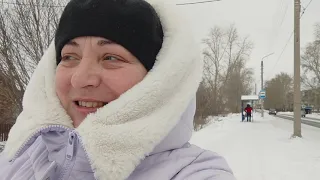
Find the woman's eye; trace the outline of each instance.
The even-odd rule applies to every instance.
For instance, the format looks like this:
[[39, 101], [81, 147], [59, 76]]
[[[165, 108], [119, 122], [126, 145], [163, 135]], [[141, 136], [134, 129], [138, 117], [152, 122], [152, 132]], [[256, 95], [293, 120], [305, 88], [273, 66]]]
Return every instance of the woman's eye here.
[[109, 60], [114, 61], [115, 60], [119, 60], [119, 58], [112, 56], [107, 56], [103, 59], [105, 60]]
[[74, 57], [69, 55], [66, 55], [62, 57], [63, 62], [64, 61], [74, 60], [78, 59]]

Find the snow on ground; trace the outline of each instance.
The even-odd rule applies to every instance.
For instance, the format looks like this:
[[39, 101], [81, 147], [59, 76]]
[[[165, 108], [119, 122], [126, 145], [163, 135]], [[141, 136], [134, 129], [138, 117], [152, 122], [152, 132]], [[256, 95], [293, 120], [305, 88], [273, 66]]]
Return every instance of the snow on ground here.
[[288, 115], [293, 115], [293, 112], [278, 112], [279, 114]]
[[313, 113], [311, 114], [307, 114], [306, 117], [315, 118], [320, 119], [320, 114], [318, 113]]
[[297, 138], [291, 139], [293, 128], [293, 122], [274, 117], [267, 114], [262, 119], [259, 114], [255, 114], [255, 118], [253, 123], [247, 122], [240, 122], [240, 115], [233, 114], [228, 117], [220, 118], [222, 121], [216, 122], [201, 130], [193, 135], [191, 142], [203, 148], [212, 150], [224, 156], [233, 170], [235, 175], [238, 180], [300, 180], [304, 179], [309, 180], [320, 180], [320, 129], [302, 124], [303, 139]]

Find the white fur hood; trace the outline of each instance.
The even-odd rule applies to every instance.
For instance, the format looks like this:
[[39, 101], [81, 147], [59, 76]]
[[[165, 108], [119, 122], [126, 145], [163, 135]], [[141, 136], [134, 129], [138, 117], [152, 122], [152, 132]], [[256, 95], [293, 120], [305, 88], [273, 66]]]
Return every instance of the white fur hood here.
[[[159, 0], [147, 0], [156, 10], [162, 23], [164, 34], [164, 41], [153, 69], [148, 73], [145, 79], [122, 95], [116, 100], [110, 103], [93, 114], [88, 115], [84, 121], [76, 130], [80, 134], [85, 148], [88, 153], [92, 167], [98, 180], [105, 180], [109, 179], [118, 180], [127, 178], [144, 157], [155, 151], [162, 151], [169, 147], [160, 145], [165, 141], [169, 133], [174, 136], [179, 135], [178, 123], [188, 107], [191, 111], [191, 117], [193, 117], [194, 109], [194, 98], [202, 77], [202, 62], [198, 48], [192, 38], [187, 25], [179, 11], [179, 7], [169, 1]], [[19, 116], [16, 123], [10, 132], [8, 141], [4, 152], [11, 158], [13, 157], [30, 136], [41, 128], [49, 125], [56, 124], [73, 128], [72, 121], [60, 104], [55, 92], [55, 74], [56, 64], [54, 43], [52, 43], [42, 58], [31, 79], [26, 90], [23, 101], [23, 111]], [[188, 118], [188, 123], [192, 123], [192, 118]], [[186, 136], [185, 142], [191, 137]]]

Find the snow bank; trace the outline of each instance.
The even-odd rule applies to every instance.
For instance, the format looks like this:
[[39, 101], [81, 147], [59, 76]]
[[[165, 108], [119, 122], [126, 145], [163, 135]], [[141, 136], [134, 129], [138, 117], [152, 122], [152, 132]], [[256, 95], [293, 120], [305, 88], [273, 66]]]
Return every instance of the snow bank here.
[[288, 115], [293, 115], [293, 112], [279, 112], [279, 114]]
[[302, 180], [300, 179], [316, 180], [320, 180], [320, 129], [305, 125], [302, 125], [303, 139], [298, 138], [294, 139], [290, 138], [293, 131], [293, 122], [277, 118], [266, 114], [264, 119], [260, 118], [260, 114], [255, 114], [255, 120], [253, 123], [247, 122], [240, 122], [241, 119], [239, 114], [234, 114], [227, 117], [221, 117], [222, 121], [216, 122], [201, 130], [194, 133], [191, 142], [201, 147], [217, 152], [225, 157], [232, 168], [238, 180]]
[[[320, 114], [318, 113], [314, 113], [310, 114], [306, 114], [306, 117], [309, 118], [313, 118], [320, 119]], [[293, 116], [294, 113], [292, 112], [279, 112], [280, 116], [281, 115]]]
[[312, 114], [308, 114], [306, 115], [307, 117], [320, 119], [320, 114], [318, 113], [314, 113]]

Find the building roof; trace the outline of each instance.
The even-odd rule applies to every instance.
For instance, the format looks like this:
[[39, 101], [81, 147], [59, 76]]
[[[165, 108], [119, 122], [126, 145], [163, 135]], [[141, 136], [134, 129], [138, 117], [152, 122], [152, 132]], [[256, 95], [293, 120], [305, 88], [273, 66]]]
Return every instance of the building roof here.
[[259, 100], [259, 96], [257, 95], [242, 95], [241, 98], [241, 100]]

